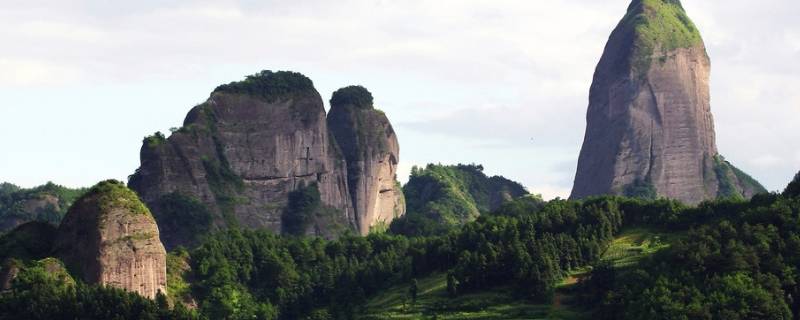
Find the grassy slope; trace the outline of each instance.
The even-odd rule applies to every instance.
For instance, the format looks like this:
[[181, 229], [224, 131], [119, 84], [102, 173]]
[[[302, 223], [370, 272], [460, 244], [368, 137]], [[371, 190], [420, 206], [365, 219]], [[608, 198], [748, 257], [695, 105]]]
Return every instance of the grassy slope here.
[[625, 267], [635, 264], [641, 259], [646, 256], [668, 247], [677, 235], [667, 234], [652, 231], [652, 230], [641, 228], [634, 228], [625, 230], [619, 234], [603, 254], [602, 259], [612, 261], [615, 267]]
[[418, 280], [419, 293], [416, 304], [412, 304], [408, 296], [409, 285], [396, 286], [370, 299], [366, 306], [361, 319], [488, 319], [579, 319], [563, 317], [551, 317], [553, 306], [549, 305], [533, 304], [513, 297], [513, 292], [507, 288], [499, 288], [494, 290], [468, 294], [464, 294], [452, 299], [447, 296], [446, 287], [446, 276], [442, 273]]
[[[482, 319], [486, 320], [497, 319], [590, 319], [590, 313], [573, 304], [572, 288], [581, 278], [587, 276], [591, 269], [587, 267], [575, 270], [558, 285], [551, 304], [536, 304], [514, 296], [511, 288], [497, 288], [492, 290], [461, 295], [453, 299], [449, 298], [446, 291], [446, 275], [439, 274], [418, 280], [418, 296], [416, 304], [412, 305], [408, 295], [409, 285], [396, 286], [371, 298], [366, 305], [361, 319]], [[668, 247], [679, 235], [665, 234], [642, 228], [626, 229], [618, 235], [603, 255], [602, 259], [613, 262], [616, 267], [623, 267], [633, 265], [646, 256]]]

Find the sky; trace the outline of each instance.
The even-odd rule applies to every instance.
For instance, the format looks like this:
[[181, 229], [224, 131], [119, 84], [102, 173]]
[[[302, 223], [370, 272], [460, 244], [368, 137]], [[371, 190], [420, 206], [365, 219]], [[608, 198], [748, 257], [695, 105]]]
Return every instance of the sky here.
[[[138, 167], [142, 137], [180, 125], [189, 108], [204, 101], [217, 85], [237, 80], [261, 70], [292, 70], [310, 77], [326, 102], [335, 89], [356, 83], [368, 88], [393, 124], [401, 145], [399, 180], [405, 181], [412, 165], [482, 163], [486, 173], [507, 176], [548, 199], [569, 196], [585, 128], [585, 117], [592, 75], [610, 33], [624, 14], [630, 0], [408, 0], [186, 1], [164, 0], [116, 1], [95, 0], [75, 1], [0, 0], [0, 180], [30, 187], [51, 181], [68, 186], [89, 186], [108, 177], [123, 180]], [[683, 0], [684, 7], [700, 29], [712, 60], [711, 93], [719, 151], [732, 163], [755, 177], [771, 190], [782, 190], [800, 166], [800, 0]]]

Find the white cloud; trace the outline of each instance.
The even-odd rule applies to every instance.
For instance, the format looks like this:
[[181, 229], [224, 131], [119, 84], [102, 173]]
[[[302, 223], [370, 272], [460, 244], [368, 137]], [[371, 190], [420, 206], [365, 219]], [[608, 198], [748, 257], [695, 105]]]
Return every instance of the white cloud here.
[[760, 155], [755, 157], [750, 161], [753, 165], [761, 167], [768, 168], [777, 166], [781, 165], [785, 163], [785, 159], [781, 157], [774, 155], [768, 154]]
[[59, 65], [44, 61], [40, 61], [24, 59], [8, 59], [0, 58], [0, 70], [4, 70], [0, 74], [0, 86], [22, 86], [63, 85], [73, 83], [81, 78], [81, 71], [67, 65]]

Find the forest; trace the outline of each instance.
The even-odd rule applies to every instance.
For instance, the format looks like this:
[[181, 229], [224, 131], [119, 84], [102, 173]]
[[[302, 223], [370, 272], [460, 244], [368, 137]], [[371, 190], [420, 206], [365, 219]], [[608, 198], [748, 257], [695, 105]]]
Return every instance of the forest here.
[[[580, 201], [554, 200], [545, 202], [533, 196], [521, 197], [441, 235], [411, 236], [376, 232], [365, 237], [350, 235], [334, 240], [295, 236], [280, 236], [267, 231], [231, 229], [214, 233], [193, 249], [179, 248], [170, 253], [170, 258], [186, 262], [186, 268], [172, 268], [170, 283], [170, 297], [161, 295], [154, 301], [115, 289], [86, 285], [51, 270], [39, 254], [20, 255], [11, 262], [24, 265], [10, 290], [0, 294], [0, 319], [24, 317], [39, 319], [79, 318], [202, 319], [358, 319], [368, 298], [396, 284], [416, 284], [417, 279], [436, 273], [447, 274], [447, 292], [453, 296], [512, 285], [519, 298], [537, 302], [551, 301], [556, 284], [575, 269], [591, 266], [593, 271], [574, 288], [585, 309], [601, 319], [794, 319], [800, 310], [800, 285], [800, 174], [781, 194], [761, 194], [748, 201], [737, 198], [709, 201], [693, 208], [671, 200], [646, 200], [617, 197], [596, 197]], [[623, 230], [642, 226], [681, 236], [671, 246], [630, 266], [620, 267], [598, 261], [614, 237]], [[2, 243], [28, 241], [11, 232], [1, 238]], [[409, 292], [409, 303], [413, 303], [416, 293]]]

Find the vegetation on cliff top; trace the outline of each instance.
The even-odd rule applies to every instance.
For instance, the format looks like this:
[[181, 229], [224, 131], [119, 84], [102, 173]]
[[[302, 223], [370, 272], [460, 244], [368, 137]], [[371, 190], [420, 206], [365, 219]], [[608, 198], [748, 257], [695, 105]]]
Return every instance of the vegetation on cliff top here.
[[697, 28], [686, 13], [679, 0], [634, 0], [629, 7], [626, 15], [622, 20], [621, 24], [628, 28], [635, 30], [637, 44], [645, 55], [650, 55], [657, 48], [665, 52], [680, 48], [687, 48], [703, 42], [702, 38]]
[[373, 95], [364, 87], [359, 85], [355, 85], [338, 89], [338, 90], [334, 92], [330, 101], [331, 106], [351, 106], [362, 109], [373, 109]]
[[126, 187], [124, 183], [116, 180], [110, 179], [98, 183], [79, 199], [75, 203], [70, 209], [68, 214], [72, 214], [73, 211], [81, 212], [83, 210], [93, 210], [92, 207], [98, 208], [102, 213], [106, 213], [115, 208], [123, 208], [128, 209], [130, 214], [138, 214], [151, 216], [149, 209], [144, 205], [135, 192]]
[[244, 80], [218, 86], [213, 92], [218, 93], [245, 94], [261, 98], [269, 102], [273, 102], [292, 94], [305, 92], [314, 90], [313, 83], [309, 78], [299, 73], [288, 71], [280, 71], [274, 72], [269, 70], [265, 70], [253, 75], [247, 76]]
[[679, 0], [633, 0], [629, 6], [627, 12], [614, 31], [611, 38], [622, 37], [623, 41], [619, 45], [631, 47], [621, 49], [629, 53], [619, 55], [627, 62], [643, 76], [649, 68], [654, 59], [665, 61], [667, 53], [679, 48], [688, 48], [704, 43], [697, 28], [686, 13]]

